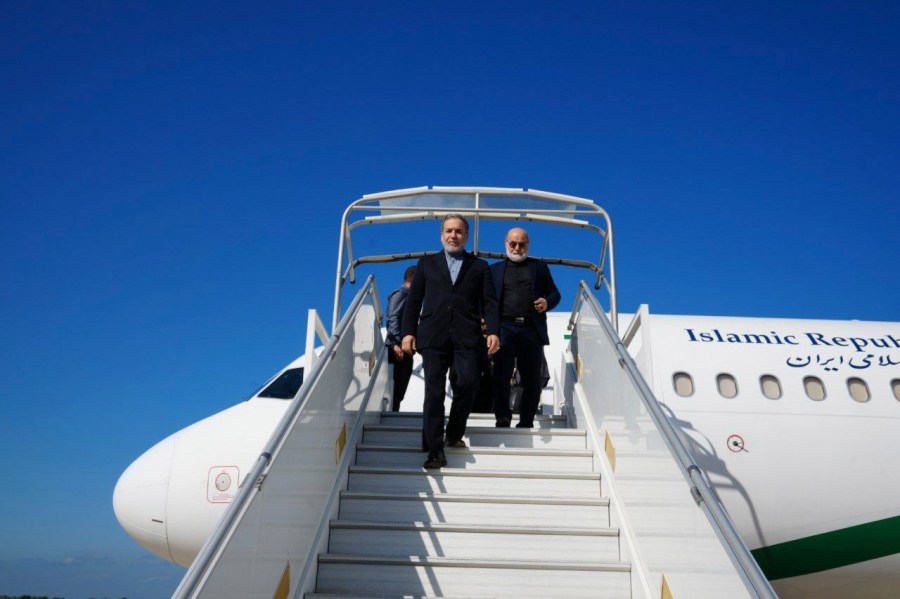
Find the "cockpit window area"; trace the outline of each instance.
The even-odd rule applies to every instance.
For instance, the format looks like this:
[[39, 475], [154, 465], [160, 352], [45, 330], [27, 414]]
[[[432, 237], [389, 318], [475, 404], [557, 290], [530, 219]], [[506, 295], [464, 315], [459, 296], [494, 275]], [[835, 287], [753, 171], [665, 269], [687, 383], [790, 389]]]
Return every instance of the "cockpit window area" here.
[[258, 397], [274, 398], [279, 399], [294, 399], [303, 382], [303, 368], [293, 368], [285, 371], [271, 383], [262, 391], [258, 395]]
[[900, 379], [893, 379], [891, 382], [891, 386], [894, 397], [900, 402]]
[[694, 386], [692, 376], [685, 372], [676, 372], [673, 376], [673, 385], [676, 393], [682, 397], [689, 397], [693, 395], [694, 391]]
[[803, 382], [806, 395], [811, 399], [817, 401], [823, 401], [826, 397], [826, 392], [824, 384], [818, 377], [810, 376], [804, 378]]

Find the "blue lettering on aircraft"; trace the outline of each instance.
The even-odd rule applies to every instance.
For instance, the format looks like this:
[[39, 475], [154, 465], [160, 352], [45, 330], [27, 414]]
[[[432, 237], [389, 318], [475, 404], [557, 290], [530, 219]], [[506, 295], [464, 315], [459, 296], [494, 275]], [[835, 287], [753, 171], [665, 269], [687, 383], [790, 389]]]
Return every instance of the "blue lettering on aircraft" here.
[[869, 354], [871, 348], [889, 349], [900, 348], [900, 339], [890, 334], [879, 337], [848, 337], [834, 336], [828, 337], [824, 334], [816, 332], [806, 332], [799, 336], [791, 334], [784, 335], [773, 331], [764, 333], [752, 332], [732, 332], [715, 329], [704, 331], [691, 328], [685, 329], [689, 342], [767, 345], [801, 345], [801, 339], [812, 346], [827, 347], [853, 347], [856, 352], [860, 353]]
[[787, 358], [786, 364], [793, 368], [818, 367], [827, 372], [836, 372], [843, 368], [862, 370], [874, 367], [888, 367], [900, 365], [900, 359], [889, 353], [874, 353], [876, 349], [900, 349], [900, 338], [888, 334], [878, 337], [852, 337], [830, 336], [817, 332], [805, 332], [799, 335], [783, 334], [773, 331], [763, 333], [724, 331], [716, 328], [705, 330], [685, 328], [689, 342], [759, 345], [786, 345], [795, 346], [806, 345], [817, 348], [846, 348], [854, 352], [850, 355], [825, 355], [818, 353], [800, 354]]
[[873, 354], [867, 354], [864, 356], [855, 355], [845, 358], [845, 356], [834, 356], [830, 357], [816, 354], [814, 361], [812, 355], [789, 357], [786, 361], [787, 365], [794, 368], [801, 368], [812, 365], [819, 366], [828, 372], [836, 372], [845, 364], [853, 369], [860, 370], [866, 369], [877, 366], [882, 367], [894, 366], [900, 364], [900, 358], [896, 362], [891, 354], [886, 355], [876, 356]]

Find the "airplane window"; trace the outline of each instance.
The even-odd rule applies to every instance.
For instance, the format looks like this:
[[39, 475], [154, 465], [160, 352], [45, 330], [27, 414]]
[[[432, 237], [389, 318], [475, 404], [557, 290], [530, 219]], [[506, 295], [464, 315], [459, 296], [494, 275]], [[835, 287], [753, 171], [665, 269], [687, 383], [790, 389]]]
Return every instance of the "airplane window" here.
[[867, 402], [870, 398], [870, 394], [868, 386], [862, 379], [856, 377], [847, 379], [848, 390], [852, 399], [858, 402]]
[[282, 399], [293, 399], [296, 395], [302, 384], [303, 380], [303, 368], [293, 368], [285, 371], [274, 381], [258, 394], [258, 397], [262, 397]]
[[722, 397], [729, 398], [733, 398], [737, 396], [738, 390], [736, 379], [732, 375], [725, 373], [718, 375], [716, 379], [719, 392]]
[[694, 392], [694, 389], [692, 377], [687, 373], [683, 372], [676, 372], [673, 376], [674, 389], [679, 396], [686, 397], [692, 396]]
[[810, 399], [820, 401], [825, 399], [826, 395], [824, 384], [818, 377], [809, 376], [803, 379], [805, 392]]
[[900, 402], [900, 379], [894, 379], [891, 381], [891, 385], [894, 397]]
[[782, 396], [782, 390], [778, 378], [772, 375], [764, 375], [760, 377], [760, 384], [761, 390], [764, 396], [769, 399], [780, 399]]

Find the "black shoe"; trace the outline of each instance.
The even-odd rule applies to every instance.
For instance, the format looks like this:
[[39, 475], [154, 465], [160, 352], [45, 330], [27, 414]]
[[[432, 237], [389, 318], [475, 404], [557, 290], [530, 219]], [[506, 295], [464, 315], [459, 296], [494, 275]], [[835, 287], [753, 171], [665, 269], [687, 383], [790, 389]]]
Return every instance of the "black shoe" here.
[[495, 427], [498, 428], [509, 428], [511, 423], [511, 419], [504, 417], [497, 417]]
[[422, 466], [427, 469], [438, 469], [447, 465], [447, 461], [443, 449], [438, 450], [429, 451], [428, 458]]
[[457, 440], [452, 442], [448, 440], [446, 444], [447, 446], [455, 448], [466, 448], [467, 446], [466, 442], [462, 439], [461, 438]]

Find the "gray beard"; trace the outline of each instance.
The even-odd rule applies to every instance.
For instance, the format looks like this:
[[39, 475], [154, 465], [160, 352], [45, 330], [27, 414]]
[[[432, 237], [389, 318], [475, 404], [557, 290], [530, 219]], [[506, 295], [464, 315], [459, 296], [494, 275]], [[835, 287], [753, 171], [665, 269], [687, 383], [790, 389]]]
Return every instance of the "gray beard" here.
[[527, 254], [515, 254], [510, 250], [507, 249], [507, 257], [513, 262], [518, 263], [523, 262], [527, 258]]
[[442, 244], [445, 252], [451, 255], [456, 256], [461, 255], [464, 251], [464, 247], [453, 248], [446, 244]]

